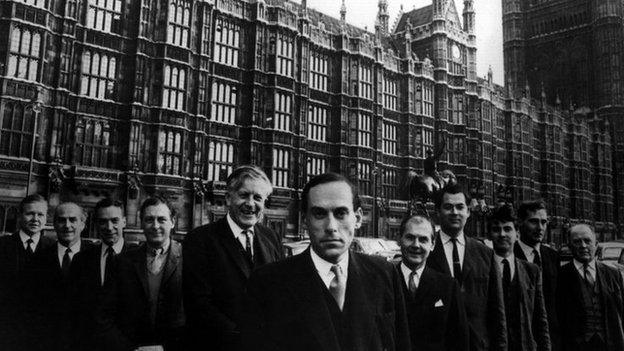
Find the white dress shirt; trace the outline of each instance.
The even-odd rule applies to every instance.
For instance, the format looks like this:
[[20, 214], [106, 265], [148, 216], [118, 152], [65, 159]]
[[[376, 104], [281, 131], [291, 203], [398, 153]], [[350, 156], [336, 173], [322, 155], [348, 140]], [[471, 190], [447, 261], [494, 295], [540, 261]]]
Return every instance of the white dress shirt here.
[[[453, 259], [452, 255], [453, 249], [453, 243], [449, 235], [440, 230], [440, 241], [443, 245], [444, 250], [447, 261], [450, 271], [451, 275], [454, 276], [453, 267]], [[457, 248], [461, 267], [463, 271], [463, 264], [465, 252], [466, 242], [465, 237], [462, 231], [457, 237]]]
[[[593, 260], [588, 263], [588, 272], [595, 283], [596, 280], [596, 262], [594, 258]], [[573, 262], [582, 279], [586, 279], [585, 278], [584, 264], [574, 259]]]
[[509, 263], [510, 270], [511, 276], [510, 274], [510, 278], [512, 281], [515, 275], [515, 256], [512, 254], [507, 257], [502, 257], [495, 253], [494, 257], [499, 269], [499, 273], [502, 279], [503, 275], [503, 270], [504, 268], [503, 263], [503, 259], [507, 259]]
[[[106, 266], [107, 251], [109, 247], [108, 245], [103, 242], [102, 241], [101, 249], [100, 262], [101, 284], [105, 283], [104, 282]], [[120, 254], [122, 250], [124, 243], [124, 239], [120, 238], [112, 247], [115, 254]]]
[[[63, 258], [67, 249], [68, 248], [64, 246], [57, 242], [57, 253], [59, 262], [59, 266], [63, 267], [62, 266], [62, 264]], [[69, 254], [70, 261], [73, 259], [74, 255], [80, 251], [81, 245], [81, 240], [78, 240], [75, 244], [69, 247], [71, 251]]]
[[[331, 268], [334, 264], [327, 261], [322, 258], [315, 253], [313, 249], [310, 249], [311, 257], [314, 265], [320, 277], [328, 290], [332, 280], [334, 279], [335, 275], [331, 270]], [[348, 275], [348, 266], [349, 256], [347, 251], [347, 255], [341, 261], [337, 263], [340, 267], [345, 277], [345, 281], [347, 281]]]
[[[229, 213], [226, 216], [228, 224], [234, 236], [241, 244], [244, 250], [246, 248], [246, 244], [247, 236], [243, 233], [244, 229], [237, 225], [235, 221], [232, 218]], [[247, 231], [251, 232], [250, 241], [252, 257], [254, 253], [254, 245], [253, 247], [254, 239], [254, 227], [250, 227]]]
[[539, 254], [540, 250], [540, 243], [538, 243], [535, 247], [531, 247], [520, 240], [518, 242], [525, 256], [529, 262], [534, 263], [535, 258], [534, 251], [535, 249]]
[[36, 233], [31, 236], [27, 235], [26, 233], [21, 230], [20, 229], [19, 234], [20, 238], [23, 244], [24, 249], [28, 249], [28, 245], [27, 240], [31, 238], [33, 242], [30, 244], [32, 250], [34, 253], [37, 246], [41, 236], [40, 232]]
[[[406, 286], [409, 288], [409, 278], [412, 272], [413, 271], [409, 268], [402, 262], [400, 266], [401, 270], [403, 274]], [[416, 269], [416, 273], [413, 277], [414, 283], [417, 288], [419, 285], [420, 280], [425, 267], [423, 264], [420, 268]]]

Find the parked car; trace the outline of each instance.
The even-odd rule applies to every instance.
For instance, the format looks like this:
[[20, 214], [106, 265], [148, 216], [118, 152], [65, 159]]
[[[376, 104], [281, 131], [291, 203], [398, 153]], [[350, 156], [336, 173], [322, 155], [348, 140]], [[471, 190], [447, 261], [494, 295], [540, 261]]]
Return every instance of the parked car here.
[[562, 266], [569, 262], [573, 259], [572, 253], [570, 249], [567, 244], [563, 244], [559, 249], [560, 265]]
[[605, 264], [617, 269], [624, 279], [624, 264], [622, 264], [622, 255], [624, 252], [624, 241], [610, 241], [608, 242], [604, 242], [598, 243], [596, 254], [597, 259]]
[[310, 245], [310, 241], [311, 240], [307, 239], [306, 240], [287, 242], [282, 243], [283, 250], [284, 254], [285, 257], [289, 257], [297, 255], [301, 253], [306, 250], [309, 246]]
[[389, 261], [395, 261], [401, 259], [401, 254], [400, 247], [396, 241], [383, 239], [382, 238], [355, 237], [351, 245], [351, 249], [356, 252], [383, 257]]

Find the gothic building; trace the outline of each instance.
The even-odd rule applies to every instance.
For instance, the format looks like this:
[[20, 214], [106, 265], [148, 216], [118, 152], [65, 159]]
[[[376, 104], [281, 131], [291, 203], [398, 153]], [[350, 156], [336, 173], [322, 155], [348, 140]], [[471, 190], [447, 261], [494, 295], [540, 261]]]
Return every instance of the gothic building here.
[[493, 84], [491, 71], [485, 78], [477, 78], [474, 0], [465, 0], [461, 17], [453, 0], [433, 0], [430, 6], [403, 13], [391, 25], [385, 0], [380, 0], [374, 33], [345, 23], [347, 8], [343, 5], [338, 19], [308, 8], [305, 0], [298, 3], [285, 0], [22, 0], [0, 2], [0, 212], [1, 232], [15, 230], [16, 203], [29, 191], [45, 194], [53, 206], [64, 200], [75, 200], [89, 209], [107, 195], [124, 200], [130, 235], [139, 233], [138, 206], [149, 194], [165, 194], [181, 212], [176, 227], [178, 235], [225, 214], [225, 177], [237, 164], [254, 163], [264, 168], [275, 186], [264, 221], [285, 237], [297, 237], [303, 230], [298, 210], [301, 188], [311, 176], [328, 171], [342, 172], [356, 183], [364, 200], [365, 224], [359, 234], [394, 236], [409, 205], [406, 181], [409, 171], [421, 172], [428, 151], [444, 147], [438, 169], [451, 169], [479, 201], [474, 201], [472, 235], [484, 235], [483, 210], [499, 201], [521, 201], [542, 197], [550, 203], [553, 220], [549, 241], [561, 241], [561, 229], [576, 221], [595, 223], [603, 240], [614, 236], [612, 145], [608, 122], [564, 105], [549, 89], [550, 85], [528, 84], [518, 95], [514, 84], [503, 87]]

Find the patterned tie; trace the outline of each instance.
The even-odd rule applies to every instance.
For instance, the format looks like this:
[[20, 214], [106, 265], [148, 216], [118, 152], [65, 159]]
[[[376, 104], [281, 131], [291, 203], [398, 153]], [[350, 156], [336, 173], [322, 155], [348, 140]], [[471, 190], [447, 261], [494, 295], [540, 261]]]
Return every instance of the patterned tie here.
[[32, 246], [34, 242], [31, 237], [26, 241], [26, 251], [28, 255], [28, 256], [32, 256], [34, 253]]
[[589, 270], [589, 266], [588, 264], [584, 264], [584, 278], [588, 286], [593, 289], [594, 287], [595, 281], [592, 276]]
[[460, 285], [462, 284], [462, 271], [459, 256], [457, 244], [458, 239], [456, 238], [451, 238], [451, 239], [453, 246], [452, 251], [453, 271], [453, 275]]
[[335, 276], [330, 283], [329, 290], [336, 302], [341, 311], [342, 311], [344, 305], [346, 286], [346, 278], [343, 273], [342, 268], [338, 265], [332, 265], [331, 270]]
[[533, 263], [541, 267], [542, 264], [541, 259], [539, 253], [536, 249], [533, 249], [533, 254], [534, 256]]
[[154, 275], [160, 274], [159, 273], [162, 267], [159, 262], [158, 258], [162, 249], [156, 249], [148, 248], [148, 254], [147, 267], [150, 273]]
[[243, 235], [245, 235], [245, 250], [248, 256], [251, 260], [253, 262], [252, 241], [252, 232], [248, 230], [243, 230]]
[[413, 298], [414, 295], [415, 296], [419, 283], [419, 278], [418, 274], [416, 270], [413, 270], [410, 274], [408, 280], [409, 281], [408, 288]]
[[115, 252], [112, 247], [109, 246], [106, 251], [106, 255], [104, 271], [104, 278], [102, 284], [103, 285], [111, 280], [113, 268], [113, 264], [115, 256]]
[[70, 253], [72, 252], [70, 248], [67, 248], [63, 257], [62, 260], [61, 268], [62, 274], [64, 278], [68, 278], [69, 276], [70, 267], [71, 261]]

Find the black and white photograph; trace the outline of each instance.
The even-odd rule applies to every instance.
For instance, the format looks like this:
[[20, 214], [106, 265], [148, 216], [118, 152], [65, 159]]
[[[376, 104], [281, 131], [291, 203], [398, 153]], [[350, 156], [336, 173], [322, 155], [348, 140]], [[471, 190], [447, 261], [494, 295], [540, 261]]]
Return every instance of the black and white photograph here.
[[624, 0], [0, 0], [0, 351], [624, 351]]

